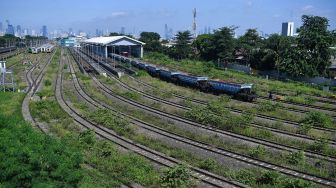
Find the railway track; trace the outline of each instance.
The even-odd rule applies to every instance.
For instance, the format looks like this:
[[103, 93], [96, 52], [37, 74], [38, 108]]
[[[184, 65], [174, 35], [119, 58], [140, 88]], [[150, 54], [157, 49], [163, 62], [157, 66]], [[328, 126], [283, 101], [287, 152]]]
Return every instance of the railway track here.
[[236, 153], [220, 148], [211, 146], [207, 144], [194, 140], [187, 138], [163, 129], [154, 125], [150, 124], [126, 114], [122, 113], [110, 106], [98, 101], [91, 97], [82, 89], [78, 80], [75, 74], [71, 63], [69, 61], [69, 64], [75, 88], [78, 94], [85, 100], [97, 108], [105, 108], [110, 110], [121, 116], [121, 118], [125, 118], [129, 119], [132, 123], [145, 129], [155, 133], [169, 138], [173, 140], [177, 141], [205, 150], [205, 152], [212, 152], [224, 157], [228, 157], [244, 163], [269, 170], [277, 171], [283, 174], [310, 181], [323, 185], [330, 186], [336, 186], [336, 182], [333, 182], [324, 178], [315, 176], [310, 174], [304, 173], [297, 171], [281, 166], [260, 160]]
[[[180, 109], [187, 110], [191, 110], [191, 108], [186, 106], [163, 99], [149, 94], [135, 88], [126, 84], [126, 83], [119, 79], [110, 75], [112, 79], [116, 80], [121, 86], [131, 91], [137, 92], [138, 93], [145, 97], [158, 102], [176, 107]], [[269, 127], [262, 126], [255, 122], [252, 122], [251, 125], [257, 128], [271, 131], [272, 132], [277, 133], [281, 135], [285, 135], [290, 136], [295, 138], [299, 138], [303, 140], [310, 141], [314, 142], [316, 139], [312, 137], [305, 135], [293, 133]], [[273, 118], [268, 117], [270, 116], [257, 115], [256, 116], [256, 117], [261, 118], [265, 120], [276, 120]], [[229, 109], [232, 112], [239, 114], [240, 114], [244, 113], [240, 110], [232, 110], [228, 108], [225, 109]], [[336, 142], [333, 140], [328, 139], [330, 140], [327, 140], [330, 145], [336, 146]], [[294, 126], [298, 126], [298, 124], [294, 124]]]
[[37, 64], [40, 64], [38, 63], [37, 63], [30, 68], [27, 72], [26, 74], [26, 78], [28, 82], [28, 88], [27, 93], [22, 103], [22, 113], [25, 120], [29, 122], [35, 127], [39, 129], [44, 133], [47, 134], [47, 130], [38, 124], [31, 115], [29, 107], [29, 104], [30, 100], [35, 94], [42, 81], [46, 71], [47, 66], [49, 65], [53, 58], [55, 54], [55, 51], [47, 61], [39, 73], [36, 79], [33, 79], [32, 74], [32, 73], [35, 69]]
[[336, 100], [328, 97], [317, 96], [313, 95], [305, 94], [288, 94], [276, 92], [274, 94], [287, 97], [288, 96], [300, 96], [309, 97], [318, 102], [329, 104], [333, 104], [336, 105]]
[[[139, 103], [135, 101], [118, 95], [114, 92], [101, 83], [94, 77], [93, 78], [94, 81], [101, 90], [112, 97], [130, 105], [138, 108], [149, 113], [155, 114], [163, 118], [171, 120], [189, 125], [195, 127], [202, 129], [205, 131], [224, 135], [236, 138], [254, 143], [259, 144], [266, 146], [270, 148], [278, 149], [283, 151], [296, 152], [300, 151], [301, 149], [292, 146], [288, 146], [273, 142], [262, 139], [259, 139], [245, 136], [223, 130], [220, 130], [213, 127], [196, 122], [180, 117], [176, 115], [167, 113]], [[317, 152], [305, 151], [306, 156], [326, 160], [333, 163], [336, 163], [336, 158], [318, 153]]]
[[[256, 116], [257, 117], [280, 122], [294, 125], [298, 127], [300, 126], [300, 122], [294, 121], [289, 120], [277, 117], [270, 116], [257, 113]], [[199, 105], [203, 105], [205, 106], [209, 104], [207, 101], [196, 99], [192, 99], [185, 97], [185, 96], [173, 93], [173, 96], [180, 99], [185, 100], [189, 100], [194, 103]], [[136, 82], [147, 87], [154, 89], [155, 87], [134, 77], [130, 75], [129, 75], [131, 79], [132, 79]], [[329, 128], [317, 127], [313, 127], [313, 129], [321, 131], [336, 133], [336, 128]], [[305, 110], [301, 110], [293, 108], [291, 108], [288, 110], [295, 112], [302, 113], [306, 113], [310, 111]], [[243, 111], [241, 110], [229, 107], [224, 107], [227, 109], [233, 112], [240, 113]], [[283, 109], [289, 109], [284, 107], [283, 107]], [[257, 104], [256, 101], [255, 104]]]
[[[94, 131], [99, 136], [115, 143], [127, 149], [147, 158], [152, 161], [166, 167], [172, 167], [177, 164], [180, 164], [181, 162], [173, 158], [164, 155], [160, 153], [141, 145], [134, 142], [130, 140], [118, 135], [111, 130], [87, 120], [73, 109], [63, 97], [62, 86], [62, 68], [63, 62], [61, 61], [56, 87], [56, 98], [61, 107], [78, 123], [83, 126]], [[248, 187], [241, 184], [227, 179], [223, 177], [213, 174], [201, 169], [190, 167], [192, 171], [192, 176], [201, 180], [204, 184], [210, 185], [214, 187]]]

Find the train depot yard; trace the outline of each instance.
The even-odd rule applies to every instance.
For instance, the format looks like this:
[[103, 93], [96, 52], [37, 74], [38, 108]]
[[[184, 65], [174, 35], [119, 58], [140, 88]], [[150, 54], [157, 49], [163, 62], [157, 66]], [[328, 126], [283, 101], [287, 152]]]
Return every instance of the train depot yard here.
[[[286, 36], [276, 34], [259, 36], [257, 29], [248, 29], [244, 35], [236, 36], [236, 27], [223, 27], [200, 34], [196, 33], [196, 9], [193, 9], [193, 31], [179, 31], [169, 39], [169, 27], [165, 26], [167, 41], [155, 32], [141, 32], [139, 37], [123, 32], [113, 32], [103, 36], [97, 28], [97, 37], [81, 31], [76, 35], [70, 28], [67, 36], [47, 37], [46, 25], [41, 28], [41, 36], [17, 36], [20, 28], [13, 34], [0, 35], [0, 187], [162, 187], [175, 188], [198, 187], [313, 188], [336, 187], [336, 83], [332, 67], [335, 60], [336, 32], [329, 29], [328, 18], [302, 15], [302, 24], [295, 35], [289, 35], [291, 22], [284, 23], [289, 29]], [[131, 15], [116, 11], [111, 18], [120, 19]], [[11, 30], [9, 20], [6, 33]], [[328, 58], [328, 64], [324, 64], [324, 58]]]

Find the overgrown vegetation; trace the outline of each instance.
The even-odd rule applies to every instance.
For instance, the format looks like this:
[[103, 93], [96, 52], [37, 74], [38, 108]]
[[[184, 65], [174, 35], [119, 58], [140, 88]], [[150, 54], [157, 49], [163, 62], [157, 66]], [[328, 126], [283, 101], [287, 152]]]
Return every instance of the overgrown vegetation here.
[[1, 185], [5, 187], [76, 187], [83, 176], [80, 167], [83, 160], [80, 151], [75, 147], [69, 143], [67, 139], [56, 139], [32, 129], [31, 125], [24, 121], [21, 112], [21, 105], [24, 95], [17, 93], [4, 93], [0, 92], [0, 142], [0, 170], [1, 168], [0, 179]]
[[305, 125], [316, 127], [333, 127], [333, 121], [331, 117], [324, 113], [317, 111], [312, 111], [307, 113], [305, 118], [303, 119], [301, 123], [303, 123]]

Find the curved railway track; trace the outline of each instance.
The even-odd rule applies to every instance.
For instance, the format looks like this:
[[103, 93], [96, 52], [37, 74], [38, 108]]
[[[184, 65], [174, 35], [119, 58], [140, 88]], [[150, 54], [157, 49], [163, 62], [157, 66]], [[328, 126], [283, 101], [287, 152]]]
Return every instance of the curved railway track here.
[[[118, 135], [111, 130], [87, 120], [73, 109], [64, 98], [62, 90], [62, 68], [63, 63], [61, 61], [56, 87], [56, 98], [61, 107], [78, 123], [83, 126], [89, 129], [92, 129], [95, 133], [101, 137], [111, 141], [127, 149], [147, 158], [152, 161], [166, 167], [172, 167], [177, 164], [180, 164], [180, 161], [170, 157], [168, 157], [160, 153], [141, 145], [134, 142], [130, 140]], [[190, 167], [192, 171], [192, 175], [208, 185], [216, 187], [248, 187], [246, 186], [232, 181], [225, 178], [194, 167]]]
[[22, 103], [22, 113], [25, 120], [29, 122], [35, 127], [39, 129], [44, 133], [47, 133], [47, 130], [38, 124], [31, 115], [29, 107], [29, 102], [30, 100], [35, 94], [42, 81], [46, 71], [46, 67], [49, 65], [52, 60], [54, 55], [55, 55], [55, 51], [47, 61], [40, 72], [39, 73], [36, 79], [33, 79], [32, 74], [33, 71], [35, 70], [36, 66], [38, 63], [33, 65], [27, 72], [26, 75], [25, 75], [28, 82], [28, 88], [27, 93]]
[[129, 119], [132, 123], [145, 129], [155, 133], [169, 138], [173, 140], [181, 142], [205, 150], [206, 152], [210, 152], [215, 153], [224, 157], [228, 157], [244, 163], [269, 170], [277, 171], [284, 174], [303, 179], [314, 182], [320, 184], [334, 187], [336, 186], [336, 182], [333, 182], [324, 178], [301, 172], [288, 168], [267, 162], [229, 151], [224, 149], [211, 146], [205, 143], [190, 139], [171, 132], [163, 129], [151, 124], [145, 122], [129, 115], [120, 112], [115, 109], [114, 108], [91, 97], [82, 89], [80, 84], [74, 72], [71, 61], [69, 65], [71, 71], [72, 77], [74, 83], [75, 89], [80, 96], [86, 101], [94, 106], [98, 108], [105, 108], [110, 110], [121, 116], [121, 118], [125, 118]]

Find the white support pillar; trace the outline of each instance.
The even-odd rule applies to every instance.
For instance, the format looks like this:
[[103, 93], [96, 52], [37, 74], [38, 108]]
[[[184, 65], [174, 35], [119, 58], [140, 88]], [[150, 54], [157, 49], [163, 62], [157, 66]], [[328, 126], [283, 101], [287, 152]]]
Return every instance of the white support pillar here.
[[107, 46], [105, 46], [105, 57], [106, 59], [108, 55], [107, 52], [108, 54], [107, 50]]
[[141, 45], [140, 50], [140, 58], [143, 58], [143, 45]]

